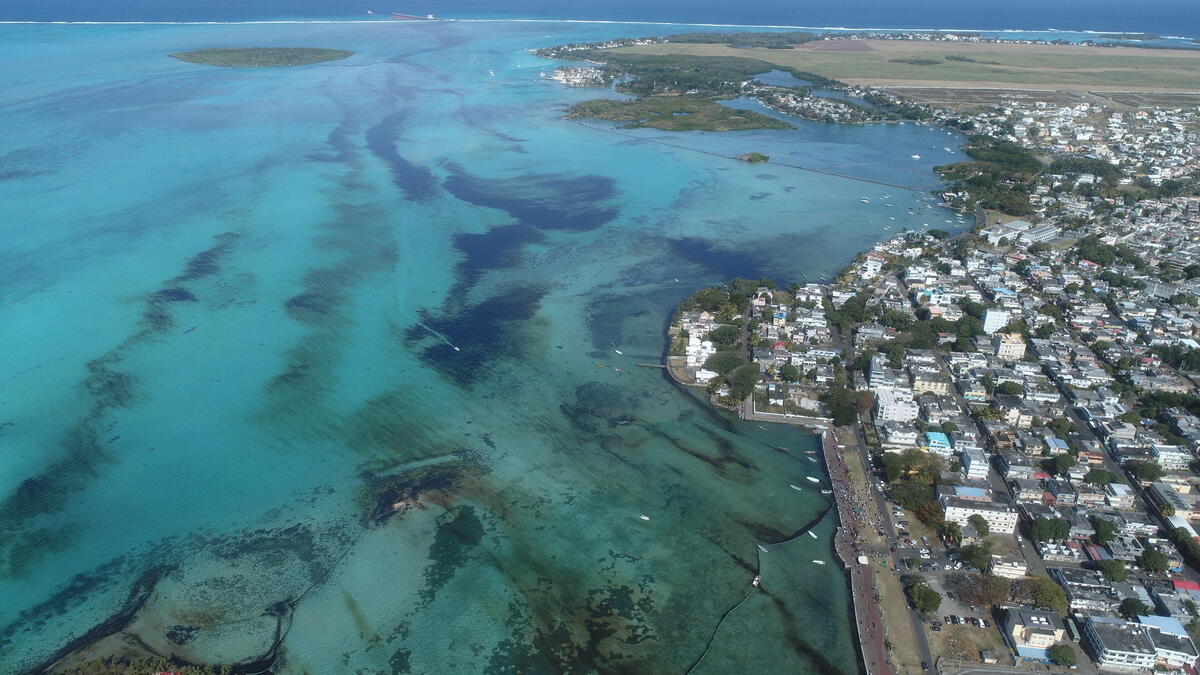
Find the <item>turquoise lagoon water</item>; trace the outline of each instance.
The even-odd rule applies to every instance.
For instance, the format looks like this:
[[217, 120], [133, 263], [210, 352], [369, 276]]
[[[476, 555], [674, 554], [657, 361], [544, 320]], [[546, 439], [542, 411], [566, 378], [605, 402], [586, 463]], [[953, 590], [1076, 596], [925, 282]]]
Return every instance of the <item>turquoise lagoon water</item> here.
[[[715, 411], [637, 362], [656, 362], [664, 350], [663, 325], [674, 304], [696, 288], [737, 275], [815, 281], [899, 227], [946, 226], [936, 211], [908, 214], [925, 196], [791, 167], [811, 167], [918, 187], [932, 183], [931, 166], [958, 157], [944, 132], [920, 126], [834, 127], [798, 122], [796, 131], [672, 134], [561, 120], [565, 105], [597, 94], [548, 82], [530, 47], [622, 35], [620, 26], [510, 23], [195, 26], [0, 26], [0, 342], [0, 672], [22, 672], [52, 661], [150, 651], [194, 662], [275, 664], [276, 673], [682, 671], [700, 658], [721, 614], [744, 596], [761, 564], [764, 589], [728, 618], [696, 672], [857, 672], [845, 577], [831, 562], [829, 501], [803, 479], [825, 473], [804, 454], [816, 441], [798, 429], [743, 423]], [[170, 51], [228, 45], [307, 45], [354, 50], [345, 62], [293, 69], [216, 69], [168, 59]], [[781, 164], [749, 165], [722, 157], [762, 151]], [[817, 534], [758, 552], [755, 543], [783, 541], [814, 522]]]

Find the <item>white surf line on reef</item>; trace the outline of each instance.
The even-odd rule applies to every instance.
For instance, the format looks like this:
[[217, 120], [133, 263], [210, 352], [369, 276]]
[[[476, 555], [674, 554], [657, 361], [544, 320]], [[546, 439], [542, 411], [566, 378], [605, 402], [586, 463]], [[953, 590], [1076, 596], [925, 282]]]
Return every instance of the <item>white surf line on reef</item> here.
[[[433, 22], [578, 24], [599, 24], [725, 28], [744, 28], [854, 32], [941, 33], [974, 32], [996, 34], [1038, 34], [1057, 35], [1070, 34], [1089, 35], [1112, 34], [1137, 34], [1126, 31], [1109, 31], [1094, 29], [1066, 29], [1044, 28], [1040, 29], [938, 28], [855, 27], [841, 26], [815, 26], [784, 24], [755, 24], [588, 19], [496, 18], [441, 18], [416, 21], [397, 21], [381, 17], [373, 19], [283, 19], [209, 21], [101, 20], [0, 20], [0, 25], [235, 25], [306, 24], [349, 24], [418, 25]], [[1189, 41], [1195, 38], [1187, 36], [1159, 36], [1162, 41]]]

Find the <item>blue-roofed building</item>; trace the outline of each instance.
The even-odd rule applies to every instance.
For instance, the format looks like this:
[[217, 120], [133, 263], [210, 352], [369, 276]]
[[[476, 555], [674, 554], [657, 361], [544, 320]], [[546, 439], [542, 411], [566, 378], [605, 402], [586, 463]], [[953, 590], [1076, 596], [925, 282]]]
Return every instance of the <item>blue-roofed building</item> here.
[[951, 442], [946, 434], [941, 432], [925, 431], [925, 449], [948, 458], [953, 452], [953, 447]]
[[1049, 436], [1044, 439], [1044, 442], [1051, 455], [1067, 454], [1070, 450], [1068, 443], [1054, 436]]

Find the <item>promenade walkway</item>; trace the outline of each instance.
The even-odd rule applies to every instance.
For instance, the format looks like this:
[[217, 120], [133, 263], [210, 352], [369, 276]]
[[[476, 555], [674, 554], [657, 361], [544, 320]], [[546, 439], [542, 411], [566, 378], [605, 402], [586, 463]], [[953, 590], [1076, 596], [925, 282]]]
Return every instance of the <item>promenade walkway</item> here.
[[836, 436], [832, 430], [823, 434], [822, 447], [836, 499], [840, 525], [835, 536], [835, 548], [849, 574], [857, 630], [863, 659], [868, 675], [896, 675], [885, 645], [886, 635], [885, 626], [877, 596], [874, 564], [861, 565], [856, 561], [860, 551], [860, 513], [854, 511], [855, 494], [843, 460], [838, 451]]

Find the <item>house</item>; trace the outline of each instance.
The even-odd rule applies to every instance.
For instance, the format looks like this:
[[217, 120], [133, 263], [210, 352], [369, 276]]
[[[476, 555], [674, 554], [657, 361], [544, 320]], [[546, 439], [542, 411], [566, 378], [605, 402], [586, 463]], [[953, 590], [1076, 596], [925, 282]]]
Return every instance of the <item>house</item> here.
[[1047, 659], [1050, 647], [1066, 639], [1066, 632], [1063, 624], [1056, 613], [1022, 608], [1008, 608], [1005, 613], [1002, 623], [1004, 636], [1018, 656], [1023, 658], [1043, 660]]
[[1024, 578], [1027, 574], [1027, 564], [1022, 557], [1004, 557], [992, 554], [991, 561], [990, 572], [995, 576], [1010, 579], [1017, 579]]
[[926, 431], [924, 434], [926, 450], [944, 457], [952, 456], [953, 448], [951, 442], [945, 433], [932, 431]]

